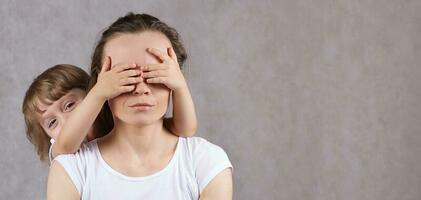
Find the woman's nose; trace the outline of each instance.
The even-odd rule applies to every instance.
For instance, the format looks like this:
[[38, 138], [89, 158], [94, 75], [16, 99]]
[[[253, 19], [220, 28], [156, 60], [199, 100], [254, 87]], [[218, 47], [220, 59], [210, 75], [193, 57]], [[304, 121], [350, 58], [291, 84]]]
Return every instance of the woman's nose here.
[[139, 95], [150, 94], [151, 91], [150, 90], [146, 83], [144, 81], [146, 80], [143, 80], [143, 81], [135, 85], [135, 89], [132, 93], [134, 94], [132, 95]]

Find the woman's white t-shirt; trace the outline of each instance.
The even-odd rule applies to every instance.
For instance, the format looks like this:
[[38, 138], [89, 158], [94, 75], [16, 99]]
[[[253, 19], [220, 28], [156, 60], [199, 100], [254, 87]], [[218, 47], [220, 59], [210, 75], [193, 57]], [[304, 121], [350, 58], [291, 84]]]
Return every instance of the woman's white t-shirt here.
[[[49, 156], [49, 164], [51, 167], [51, 164], [54, 159], [53, 155], [52, 154], [53, 145], [55, 144], [55, 140], [53, 139], [51, 139], [50, 142], [51, 143], [48, 154]], [[87, 143], [89, 141], [85, 138], [82, 143], [83, 145], [83, 143]]]
[[213, 144], [202, 138], [198, 137], [183, 138], [179, 137], [176, 149], [174, 154], [168, 165], [163, 169], [151, 175], [142, 177], [132, 177], [126, 176], [111, 168], [103, 159], [98, 148], [96, 139], [83, 145], [80, 150], [74, 154], [62, 155], [57, 156], [54, 160], [59, 162], [64, 168], [74, 184], [82, 200], [93, 199], [109, 200], [122, 199], [128, 200], [135, 199], [198, 199], [202, 191], [213, 178], [223, 170], [232, 166], [227, 155], [223, 149], [218, 146]]

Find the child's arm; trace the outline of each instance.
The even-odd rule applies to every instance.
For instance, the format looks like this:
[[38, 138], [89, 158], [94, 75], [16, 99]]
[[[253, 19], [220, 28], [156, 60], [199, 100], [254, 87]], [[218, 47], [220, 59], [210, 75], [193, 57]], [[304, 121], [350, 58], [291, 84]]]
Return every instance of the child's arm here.
[[193, 101], [188, 88], [186, 84], [186, 87], [175, 90], [174, 89], [172, 93], [173, 105], [173, 117], [171, 118], [164, 119], [165, 126], [173, 133], [179, 136], [186, 137], [190, 137], [194, 135], [197, 129], [197, 121]]
[[188, 86], [180, 69], [175, 52], [172, 47], [167, 49], [167, 53], [154, 48], [149, 48], [148, 52], [157, 57], [163, 62], [159, 64], [152, 64], [144, 66], [141, 66], [141, 70], [147, 71], [142, 74], [142, 78], [146, 78], [146, 83], [160, 83], [165, 85], [172, 90], [173, 104], [173, 118], [165, 119], [164, 122], [165, 126], [174, 134], [184, 137], [189, 137], [194, 135], [197, 129], [197, 120], [193, 101]]
[[135, 87], [134, 85], [142, 80], [142, 78], [137, 76], [140, 75], [141, 71], [137, 69], [135, 64], [130, 65], [124, 64], [117, 65], [111, 69], [111, 65], [110, 58], [107, 57], [98, 76], [98, 81], [83, 100], [72, 112], [63, 126], [52, 148], [52, 157], [62, 154], [74, 153], [78, 150], [81, 144], [88, 133], [103, 105], [106, 100], [114, 97], [126, 92], [132, 91]]

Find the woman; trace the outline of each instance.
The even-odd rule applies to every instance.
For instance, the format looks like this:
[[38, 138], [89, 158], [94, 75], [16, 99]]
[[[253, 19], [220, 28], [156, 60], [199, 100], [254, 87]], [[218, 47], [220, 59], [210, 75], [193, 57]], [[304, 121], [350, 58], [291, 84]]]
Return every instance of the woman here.
[[[123, 94], [109, 100], [104, 106], [94, 128], [96, 134], [109, 133], [103, 137], [85, 144], [76, 154], [58, 156], [51, 166], [48, 183], [47, 199], [232, 199], [232, 166], [225, 152], [219, 147], [197, 137], [187, 138], [176, 137], [163, 127], [163, 117], [167, 109], [171, 90], [166, 86], [172, 82], [163, 76], [159, 78], [148, 79], [139, 83], [133, 92]], [[142, 66], [142, 70], [151, 71], [144, 74], [143, 78], [158, 75], [170, 62], [177, 62], [181, 67], [186, 57], [185, 51], [176, 31], [156, 18], [146, 14], [133, 14], [129, 13], [115, 22], [104, 32], [95, 49], [93, 56], [91, 68], [91, 86], [95, 83], [105, 57], [110, 57], [112, 65], [122, 63], [135, 63]]]

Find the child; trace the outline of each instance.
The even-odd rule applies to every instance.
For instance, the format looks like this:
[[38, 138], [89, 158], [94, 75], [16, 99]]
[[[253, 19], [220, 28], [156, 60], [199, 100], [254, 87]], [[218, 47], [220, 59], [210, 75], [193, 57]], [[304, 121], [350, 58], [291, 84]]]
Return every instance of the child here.
[[133, 91], [139, 82], [148, 82], [147, 79], [162, 78], [172, 79], [166, 86], [172, 90], [173, 102], [173, 118], [164, 120], [165, 127], [178, 136], [187, 137], [194, 135], [197, 125], [197, 121], [191, 96], [186, 83], [178, 65], [176, 57], [172, 55], [174, 62], [166, 69], [165, 73], [152, 73], [158, 70], [162, 72], [163, 68], [156, 68], [152, 65], [141, 67], [135, 64], [118, 64], [111, 67], [111, 58], [107, 57], [98, 76], [98, 81], [89, 93], [85, 92], [89, 82], [89, 76], [83, 69], [70, 65], [56, 65], [46, 70], [35, 79], [27, 91], [23, 102], [22, 109], [25, 120], [27, 137], [34, 145], [41, 160], [45, 160], [49, 155], [50, 161], [58, 155], [76, 152], [85, 138], [91, 140], [98, 136], [92, 135], [91, 127], [106, 100], [110, 99], [124, 93]]

